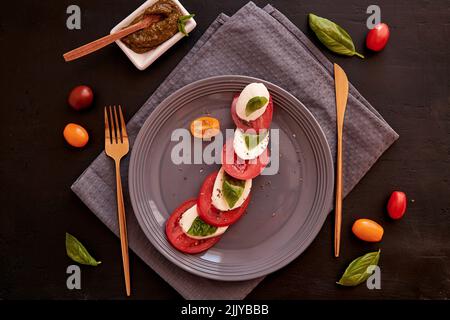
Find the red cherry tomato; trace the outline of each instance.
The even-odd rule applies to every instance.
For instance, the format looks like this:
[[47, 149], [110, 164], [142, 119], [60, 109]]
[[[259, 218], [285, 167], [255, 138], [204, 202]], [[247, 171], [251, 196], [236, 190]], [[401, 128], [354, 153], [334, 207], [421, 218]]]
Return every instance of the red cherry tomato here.
[[93, 101], [93, 92], [91, 88], [87, 86], [83, 85], [81, 85], [72, 89], [72, 90], [69, 95], [68, 100], [69, 105], [74, 109], [78, 111], [81, 110], [88, 108], [92, 103]]
[[194, 254], [199, 253], [208, 249], [218, 242], [220, 240], [220, 236], [210, 238], [201, 240], [191, 238], [186, 235], [179, 224], [182, 214], [187, 210], [196, 204], [197, 199], [190, 199], [183, 203], [176, 209], [174, 211], [169, 218], [166, 223], [166, 235], [170, 243], [178, 250], [182, 252], [190, 254]]
[[270, 95], [268, 105], [264, 113], [258, 118], [252, 121], [246, 121], [239, 118], [236, 112], [236, 106], [239, 95], [235, 95], [233, 98], [231, 109], [232, 118], [236, 126], [241, 129], [245, 131], [252, 129], [258, 132], [263, 129], [269, 129], [272, 121], [273, 111], [273, 105], [272, 98]]
[[268, 148], [259, 156], [255, 159], [251, 160], [243, 160], [238, 157], [234, 151], [233, 145], [233, 141], [229, 140], [223, 147], [222, 154], [222, 164], [224, 169], [226, 173], [233, 177], [237, 179], [243, 180], [252, 179], [259, 175], [267, 165], [270, 160]]
[[389, 28], [387, 24], [383, 23], [378, 23], [380, 24], [375, 25], [375, 27], [368, 32], [366, 39], [366, 45], [370, 50], [377, 51], [381, 51], [386, 45], [388, 41], [390, 34]]
[[394, 191], [391, 195], [388, 202], [387, 206], [387, 210], [389, 215], [392, 219], [398, 219], [402, 218], [406, 210], [407, 204], [407, 200], [406, 195], [404, 192], [398, 191]]
[[221, 211], [213, 206], [211, 198], [213, 190], [215, 180], [217, 176], [218, 172], [214, 172], [207, 177], [204, 182], [201, 188], [197, 204], [198, 214], [201, 219], [208, 224], [218, 227], [228, 226], [234, 223], [242, 216], [246, 209], [250, 201], [250, 194], [241, 206], [235, 209], [228, 211]]

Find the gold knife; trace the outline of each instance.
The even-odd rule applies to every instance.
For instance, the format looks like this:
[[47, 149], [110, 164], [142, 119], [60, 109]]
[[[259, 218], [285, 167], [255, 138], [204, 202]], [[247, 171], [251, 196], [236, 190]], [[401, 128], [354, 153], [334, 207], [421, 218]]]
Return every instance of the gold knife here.
[[347, 77], [343, 69], [338, 65], [334, 63], [335, 92], [336, 94], [336, 110], [337, 132], [337, 145], [336, 178], [335, 216], [335, 228], [334, 249], [335, 257], [339, 257], [340, 249], [341, 228], [342, 220], [342, 193], [343, 189], [342, 182], [342, 151], [343, 129], [345, 112], [347, 103], [349, 86]]

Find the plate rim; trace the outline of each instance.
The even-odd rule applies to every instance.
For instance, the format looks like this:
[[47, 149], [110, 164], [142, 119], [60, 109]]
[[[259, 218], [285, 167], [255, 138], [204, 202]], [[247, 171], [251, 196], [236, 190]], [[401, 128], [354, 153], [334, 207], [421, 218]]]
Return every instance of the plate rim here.
[[[167, 259], [176, 266], [190, 273], [209, 279], [223, 281], [238, 281], [249, 280], [265, 276], [278, 270], [284, 267], [301, 255], [311, 244], [316, 238], [322, 228], [327, 217], [332, 208], [333, 193], [334, 187], [334, 164], [330, 148], [324, 132], [322, 128], [314, 116], [302, 102], [290, 93], [279, 86], [268, 81], [254, 77], [241, 75], [219, 75], [205, 78], [195, 81], [184, 86], [171, 93], [157, 105], [144, 122], [137, 135], [132, 147], [128, 171], [128, 190], [134, 214], [142, 231], [155, 249]], [[138, 214], [140, 209], [137, 203], [136, 194], [133, 181], [134, 181], [133, 171], [136, 165], [137, 157], [135, 146], [143, 139], [144, 132], [149, 130], [142, 130], [148, 126], [152, 118], [157, 116], [160, 109], [181, 92], [188, 91], [193, 87], [200, 87], [206, 83], [219, 81], [228, 82], [241, 81], [249, 83], [254, 82], [261, 82], [275, 88], [293, 102], [301, 107], [302, 112], [311, 123], [312, 127], [314, 128], [313, 133], [318, 135], [318, 139], [322, 142], [318, 144], [321, 150], [324, 154], [325, 171], [329, 171], [325, 176], [325, 190], [324, 195], [325, 199], [321, 205], [317, 222], [310, 231], [310, 235], [302, 246], [302, 250], [298, 250], [294, 252], [289, 252], [284, 256], [283, 261], [274, 267], [269, 268], [265, 267], [264, 270], [253, 273], [248, 273], [242, 274], [242, 270], [235, 274], [228, 273], [228, 275], [209, 273], [190, 266], [182, 262], [159, 247], [159, 243], [143, 220], [142, 214]]]

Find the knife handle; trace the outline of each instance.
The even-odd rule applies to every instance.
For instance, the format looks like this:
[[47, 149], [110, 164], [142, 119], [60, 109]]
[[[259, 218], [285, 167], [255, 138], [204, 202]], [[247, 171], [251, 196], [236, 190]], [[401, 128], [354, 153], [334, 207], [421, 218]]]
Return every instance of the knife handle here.
[[338, 123], [337, 134], [338, 138], [337, 139], [337, 145], [336, 178], [336, 188], [335, 211], [335, 234], [334, 249], [335, 257], [339, 257], [340, 251], [341, 228], [342, 220], [342, 159], [342, 142], [343, 122], [340, 126]]

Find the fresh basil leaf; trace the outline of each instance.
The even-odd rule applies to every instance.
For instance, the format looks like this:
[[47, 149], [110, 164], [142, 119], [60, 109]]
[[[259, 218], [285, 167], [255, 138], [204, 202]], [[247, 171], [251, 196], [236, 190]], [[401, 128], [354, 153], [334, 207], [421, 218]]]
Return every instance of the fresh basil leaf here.
[[66, 253], [72, 260], [81, 264], [95, 266], [99, 265], [102, 261], [97, 261], [92, 257], [84, 246], [73, 236], [66, 232], [65, 246], [66, 244]]
[[256, 96], [252, 98], [247, 102], [245, 111], [246, 115], [247, 116], [248, 116], [257, 110], [261, 108], [266, 104], [268, 100], [266, 97], [260, 96]]
[[355, 51], [355, 47], [351, 37], [345, 30], [335, 23], [329, 20], [315, 15], [310, 13], [309, 16], [309, 25], [314, 32], [318, 38], [327, 48], [336, 53], [349, 56], [353, 56], [355, 55], [361, 58], [364, 58], [364, 56]]
[[230, 207], [230, 208], [233, 207], [242, 195], [244, 190], [245, 184], [245, 180], [242, 180], [236, 179], [224, 172], [224, 178], [222, 186], [223, 194], [226, 201]]
[[268, 132], [268, 131], [263, 132], [265, 133], [257, 134], [249, 134], [245, 133], [243, 134], [245, 143], [247, 147], [249, 150], [253, 149], [267, 136]]
[[198, 217], [196, 217], [193, 222], [187, 233], [194, 236], [207, 236], [212, 234], [217, 231], [217, 227], [212, 226], [206, 223]]
[[190, 15], [180, 16], [177, 22], [178, 30], [183, 34], [186, 36], [188, 36], [188, 33], [186, 32], [185, 25], [186, 21], [190, 19], [196, 15], [194, 14], [188, 14]]
[[181, 21], [185, 21], [188, 20], [196, 15], [194, 14], [188, 14], [190, 15], [186, 15], [179, 17], [180, 22]]
[[341, 278], [337, 283], [344, 286], [355, 286], [367, 280], [370, 275], [367, 271], [369, 266], [373, 265], [377, 265], [380, 257], [380, 249], [376, 252], [371, 252], [364, 255], [352, 261], [347, 268]]
[[188, 34], [185, 29], [185, 24], [180, 22], [179, 20], [177, 23], [178, 29], [180, 32], [186, 36], [188, 36]]

